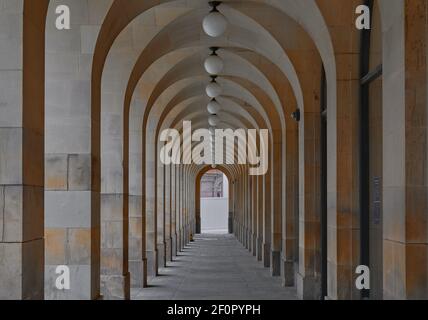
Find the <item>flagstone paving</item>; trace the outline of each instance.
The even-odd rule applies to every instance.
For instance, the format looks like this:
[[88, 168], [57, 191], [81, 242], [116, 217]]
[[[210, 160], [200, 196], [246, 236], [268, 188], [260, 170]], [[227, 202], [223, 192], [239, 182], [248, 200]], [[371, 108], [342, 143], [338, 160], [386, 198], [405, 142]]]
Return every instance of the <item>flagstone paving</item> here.
[[195, 241], [185, 248], [173, 262], [169, 262], [167, 267], [160, 269], [160, 276], [149, 280], [150, 288], [138, 289], [132, 289], [132, 298], [136, 300], [271, 300], [293, 300], [297, 299], [295, 288], [285, 288], [281, 286], [281, 279], [272, 277], [268, 268], [264, 268], [262, 264], [231, 235], [219, 234], [203, 234], [195, 237]]

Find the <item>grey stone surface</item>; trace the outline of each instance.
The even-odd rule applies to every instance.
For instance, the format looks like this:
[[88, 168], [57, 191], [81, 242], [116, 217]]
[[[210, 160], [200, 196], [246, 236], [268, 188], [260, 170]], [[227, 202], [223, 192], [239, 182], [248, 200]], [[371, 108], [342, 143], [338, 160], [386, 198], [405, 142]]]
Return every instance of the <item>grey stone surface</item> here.
[[101, 275], [101, 288], [102, 298], [105, 300], [129, 300], [130, 296], [129, 297], [130, 291], [130, 276], [128, 272], [126, 276], [118, 275], [120, 276], [114, 275]]
[[68, 172], [68, 184], [69, 190], [78, 191], [86, 191], [90, 190], [91, 184], [91, 160], [89, 154], [75, 154], [69, 155]]
[[55, 190], [59, 191], [63, 191], [67, 190], [67, 177], [68, 173], [67, 169], [68, 161], [68, 156], [65, 154], [45, 154], [45, 182], [46, 190], [54, 191]]
[[5, 185], [10, 184], [20, 184], [22, 181], [22, 128], [0, 128], [0, 154], [2, 155], [0, 158], [0, 183]]
[[244, 300], [262, 300], [267, 299], [290, 300], [297, 299], [295, 288], [283, 288], [278, 280], [270, 276], [269, 271], [259, 262], [231, 235], [202, 234], [194, 236], [196, 241], [185, 247], [178, 257], [174, 257], [174, 262], [168, 262], [168, 267], [160, 269], [160, 276], [149, 281], [149, 288], [131, 290], [131, 298], [137, 300], [156, 300], [160, 299], [175, 300], [227, 300], [231, 299]]
[[56, 280], [58, 276], [55, 271], [57, 266], [45, 266], [45, 299], [48, 300], [87, 300], [91, 298], [90, 294], [91, 290], [90, 285], [91, 287], [90, 275], [91, 273], [90, 266], [78, 265], [69, 265], [70, 273], [70, 290], [58, 290], [55, 285]]
[[75, 228], [82, 228], [91, 227], [91, 191], [75, 191], [71, 192], [55, 191], [46, 191], [45, 194], [46, 213], [45, 228], [56, 228], [65, 226]]
[[272, 251], [271, 253], [272, 257], [271, 264], [271, 274], [274, 276], [280, 276], [281, 274], [281, 253], [278, 251]]

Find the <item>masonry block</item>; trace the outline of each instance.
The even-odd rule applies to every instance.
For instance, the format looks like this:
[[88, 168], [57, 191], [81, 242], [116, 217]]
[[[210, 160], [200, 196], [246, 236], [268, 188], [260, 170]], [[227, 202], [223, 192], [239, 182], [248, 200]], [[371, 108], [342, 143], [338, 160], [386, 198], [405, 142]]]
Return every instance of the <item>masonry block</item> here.
[[67, 264], [66, 246], [67, 238], [67, 230], [62, 228], [54, 229], [45, 229], [45, 246], [46, 250], [45, 263], [48, 265], [62, 265]]
[[66, 154], [45, 154], [45, 186], [46, 190], [60, 190], [64, 191], [68, 188], [67, 184], [68, 184], [67, 178], [68, 174], [67, 165], [68, 167], [68, 158]]
[[17, 185], [21, 184], [23, 179], [22, 170], [22, 129], [18, 128], [0, 128], [0, 154], [2, 155], [0, 158], [0, 185]]
[[45, 268], [45, 289], [46, 287], [45, 296], [45, 300], [89, 300], [95, 298], [91, 293], [92, 290], [91, 285], [91, 267], [84, 265], [69, 265], [70, 273], [70, 290], [58, 290], [55, 284], [58, 276], [56, 272], [57, 265], [47, 265]]
[[37, 240], [24, 243], [0, 243], [0, 289], [0, 299], [5, 300], [11, 299], [16, 300], [43, 299], [43, 294], [44, 290], [43, 285], [44, 246], [44, 239]]
[[68, 230], [67, 246], [69, 259], [68, 263], [72, 265], [89, 265], [91, 261], [91, 234], [92, 230], [87, 228], [74, 228]]
[[90, 155], [86, 154], [73, 154], [69, 156], [68, 171], [68, 182], [69, 190], [78, 191], [89, 191], [91, 188], [91, 160]]
[[128, 273], [125, 275], [101, 275], [101, 288], [102, 298], [105, 300], [130, 300], [130, 274]]
[[91, 197], [92, 195], [90, 191], [45, 191], [45, 205], [46, 211], [45, 226], [48, 228], [59, 228], [63, 227], [76, 228], [90, 228], [92, 223], [91, 210]]

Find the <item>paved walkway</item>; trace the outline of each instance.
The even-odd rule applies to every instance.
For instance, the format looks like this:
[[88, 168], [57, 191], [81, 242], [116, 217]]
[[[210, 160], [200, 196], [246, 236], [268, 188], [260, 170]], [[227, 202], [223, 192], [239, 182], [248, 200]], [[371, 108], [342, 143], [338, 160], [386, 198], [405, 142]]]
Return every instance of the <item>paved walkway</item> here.
[[204, 234], [196, 237], [194, 242], [176, 257], [174, 262], [170, 262], [167, 268], [160, 269], [160, 276], [149, 281], [150, 287], [145, 289], [132, 289], [132, 298], [136, 300], [262, 300], [266, 299], [279, 300], [289, 300], [296, 299], [295, 288], [282, 288], [280, 279], [271, 277], [269, 270], [265, 268], [231, 235]]

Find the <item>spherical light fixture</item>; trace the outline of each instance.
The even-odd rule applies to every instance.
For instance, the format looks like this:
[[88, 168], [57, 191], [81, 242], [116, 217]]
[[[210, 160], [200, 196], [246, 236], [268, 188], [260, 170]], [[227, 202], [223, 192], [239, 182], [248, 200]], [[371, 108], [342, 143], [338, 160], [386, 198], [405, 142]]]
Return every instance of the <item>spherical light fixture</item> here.
[[212, 76], [212, 82], [206, 87], [206, 91], [207, 95], [211, 98], [215, 98], [221, 95], [222, 93], [222, 88], [216, 81], [216, 76]]
[[224, 34], [228, 26], [228, 22], [225, 16], [219, 12], [217, 8], [221, 3], [221, 1], [212, 1], [209, 3], [213, 8], [209, 15], [204, 18], [203, 23], [203, 28], [206, 34], [212, 37], [218, 37]]
[[218, 83], [214, 82], [215, 83], [211, 83], [207, 86], [206, 91], [207, 95], [211, 98], [215, 98], [221, 95], [222, 91], [222, 89], [221, 87]]
[[215, 115], [213, 114], [218, 114], [221, 108], [221, 105], [214, 99], [208, 103], [207, 109], [209, 113]]
[[211, 115], [208, 120], [210, 126], [215, 127], [220, 123], [220, 120], [218, 116], [216, 115]]
[[218, 56], [216, 52], [218, 50], [217, 46], [210, 49], [213, 51], [211, 55], [206, 59], [204, 64], [205, 68], [205, 69], [209, 74], [214, 75], [220, 74], [223, 70], [224, 66], [224, 63], [222, 59]]

